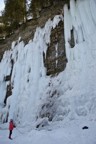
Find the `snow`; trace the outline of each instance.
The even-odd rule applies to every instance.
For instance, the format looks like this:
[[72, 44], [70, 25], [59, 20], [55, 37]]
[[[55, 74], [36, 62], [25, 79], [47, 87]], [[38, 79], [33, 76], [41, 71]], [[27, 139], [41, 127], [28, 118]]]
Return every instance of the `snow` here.
[[[55, 47], [56, 53], [56, 59], [58, 56], [58, 42]], [[58, 61], [57, 59], [56, 62], [56, 66], [57, 68]]]
[[[51, 144], [63, 143], [70, 144], [95, 144], [96, 142], [96, 82], [95, 84], [96, 78], [96, 18], [94, 13], [93, 15], [93, 9], [95, 13], [96, 4], [95, 0], [79, 0], [75, 2], [75, 0], [70, 0], [70, 10], [66, 4], [64, 7], [64, 18], [60, 15], [55, 16], [53, 20], [49, 19], [46, 23], [44, 28], [38, 27], [35, 32], [34, 39], [30, 41], [26, 46], [23, 42], [20, 37], [17, 42], [13, 42], [11, 50], [6, 52], [5, 53], [2, 60], [0, 64], [0, 130], [0, 143], [8, 144], [9, 143], [19, 144], [23, 143], [34, 144], [42, 143]], [[65, 70], [56, 77], [50, 77], [46, 76], [46, 70], [44, 66], [43, 59], [43, 51], [46, 54], [47, 49], [50, 44], [50, 40], [51, 30], [55, 28], [61, 20], [64, 21], [64, 28], [65, 40], [66, 54], [68, 61], [67, 65]], [[12, 95], [7, 100], [6, 106], [4, 106], [4, 101], [6, 93], [6, 88], [9, 83], [4, 80], [5, 76], [10, 75], [12, 66], [12, 59], [13, 61], [13, 67], [12, 76], [10, 81], [13, 88], [12, 91]], [[8, 124], [1, 124], [6, 118], [9, 112], [8, 122], [12, 118], [13, 118], [17, 127], [13, 131], [13, 141], [8, 140]], [[73, 30], [75, 45], [72, 49], [70, 43], [71, 38], [71, 30]], [[58, 48], [56, 44], [56, 58], [58, 55]], [[89, 129], [82, 129], [85, 125]]]
[[58, 143], [63, 144], [63, 143], [70, 144], [88, 144], [95, 144], [96, 142], [96, 130], [93, 128], [96, 127], [96, 121], [95, 123], [91, 121], [92, 122], [87, 122], [86, 120], [86, 123], [89, 128], [84, 130], [81, 128], [84, 126], [85, 122], [81, 123], [81, 122], [77, 120], [78, 121], [72, 121], [71, 123], [67, 123], [67, 124], [61, 127], [58, 127], [52, 130], [52, 128], [48, 130], [43, 130], [39, 131], [37, 130], [33, 130], [29, 132], [22, 132], [22, 130], [17, 128], [13, 132], [13, 140], [11, 140], [7, 139], [8, 135], [8, 130], [2, 130], [2, 133], [0, 130], [0, 142], [4, 144], [12, 144], [10, 143], [18, 144], [24, 143], [32, 144], [30, 143], [37, 144], [54, 144]]

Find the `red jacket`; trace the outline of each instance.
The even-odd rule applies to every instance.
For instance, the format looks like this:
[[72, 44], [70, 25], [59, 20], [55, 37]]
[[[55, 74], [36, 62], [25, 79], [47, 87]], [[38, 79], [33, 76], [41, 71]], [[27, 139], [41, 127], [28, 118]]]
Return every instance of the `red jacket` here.
[[9, 123], [9, 130], [13, 130], [14, 126], [15, 127], [12, 121]]

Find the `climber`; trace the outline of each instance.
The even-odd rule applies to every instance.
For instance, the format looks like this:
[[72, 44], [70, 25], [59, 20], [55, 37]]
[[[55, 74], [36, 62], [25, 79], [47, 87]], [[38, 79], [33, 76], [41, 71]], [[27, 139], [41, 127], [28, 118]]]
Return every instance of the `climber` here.
[[9, 123], [9, 139], [13, 139], [11, 137], [13, 129], [15, 128], [13, 127], [16, 127], [14, 123], [13, 124], [13, 119], [11, 119]]

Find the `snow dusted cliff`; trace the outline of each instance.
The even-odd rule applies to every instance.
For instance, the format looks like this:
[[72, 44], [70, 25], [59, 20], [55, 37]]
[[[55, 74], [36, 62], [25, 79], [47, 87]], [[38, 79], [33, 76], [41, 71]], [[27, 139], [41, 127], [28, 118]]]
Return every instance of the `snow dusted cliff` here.
[[[53, 122], [64, 120], [65, 122], [68, 121], [86, 117], [89, 120], [96, 120], [96, 82], [95, 84], [96, 78], [96, 25], [96, 15], [95, 17], [96, 9], [96, 0], [80, 0], [76, 1], [72, 0], [70, 2], [70, 10], [66, 4], [64, 7], [64, 17], [60, 15], [55, 16], [53, 20], [49, 19], [46, 23], [44, 28], [37, 28], [33, 40], [30, 40], [28, 44], [24, 45], [23, 41], [19, 38], [19, 40], [12, 43], [12, 47], [10, 51], [6, 51], [0, 64], [0, 121], [4, 123], [8, 117], [8, 121], [12, 117], [17, 125], [34, 124], [38, 120], [42, 119], [46, 119]], [[51, 30], [55, 28], [58, 23], [64, 20], [64, 30], [65, 38], [66, 54], [68, 62], [65, 71], [61, 73], [56, 77], [52, 77], [46, 76], [46, 70], [44, 66], [43, 57], [43, 51], [46, 55], [48, 44], [50, 45], [50, 38]], [[12, 90], [12, 95], [7, 98], [7, 103], [4, 107], [4, 102], [6, 95], [6, 89], [10, 83]], [[10, 81], [5, 81], [5, 76], [11, 76]], [[75, 45], [71, 49], [73, 40]], [[56, 56], [58, 55], [56, 46]]]

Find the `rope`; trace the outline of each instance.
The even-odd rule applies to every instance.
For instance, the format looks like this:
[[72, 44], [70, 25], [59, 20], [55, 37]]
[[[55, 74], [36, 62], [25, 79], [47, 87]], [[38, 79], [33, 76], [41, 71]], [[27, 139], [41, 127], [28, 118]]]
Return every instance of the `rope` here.
[[23, 135], [24, 134], [26, 133], [21, 132], [18, 128], [17, 130], [17, 126], [16, 129], [19, 133]]
[[29, 130], [25, 132], [21, 132], [16, 126], [16, 130], [21, 134], [22, 134], [22, 135], [27, 133], [31, 131], [32, 129]]

